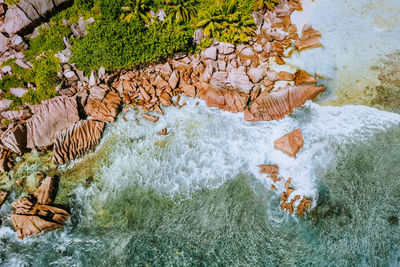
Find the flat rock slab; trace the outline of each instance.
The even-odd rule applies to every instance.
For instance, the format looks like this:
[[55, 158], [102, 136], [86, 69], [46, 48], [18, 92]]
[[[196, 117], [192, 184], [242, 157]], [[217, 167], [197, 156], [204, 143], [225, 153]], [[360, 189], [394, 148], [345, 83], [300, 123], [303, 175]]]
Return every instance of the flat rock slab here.
[[79, 121], [77, 102], [75, 97], [60, 96], [43, 102], [32, 117], [27, 122], [27, 147], [32, 148], [45, 148], [53, 144], [55, 138], [58, 133]]
[[300, 150], [303, 146], [304, 141], [303, 140], [302, 133], [300, 129], [295, 129], [295, 130], [283, 136], [275, 141], [274, 142], [274, 148], [279, 150], [288, 155], [291, 157], [296, 158], [296, 155]]

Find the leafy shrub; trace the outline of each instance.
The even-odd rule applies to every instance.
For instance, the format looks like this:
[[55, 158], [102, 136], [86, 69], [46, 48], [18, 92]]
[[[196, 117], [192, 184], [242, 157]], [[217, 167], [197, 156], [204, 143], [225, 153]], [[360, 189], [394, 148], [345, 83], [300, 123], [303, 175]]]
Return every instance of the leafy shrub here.
[[100, 12], [103, 19], [112, 21], [113, 20], [118, 20], [122, 12], [121, 9], [123, 5], [124, 5], [126, 1], [124, 0], [101, 0], [100, 3]]
[[114, 70], [120, 68], [128, 68], [158, 61], [166, 58], [179, 51], [186, 51], [191, 49], [193, 31], [182, 26], [157, 23], [148, 28], [141, 21], [135, 20], [130, 23], [121, 23], [118, 21], [105, 21], [97, 22], [88, 29], [88, 35], [84, 38], [74, 42], [72, 51], [74, 55], [72, 61], [76, 63], [79, 69], [89, 72], [102, 66], [109, 70]]
[[38, 37], [34, 38], [29, 41], [29, 49], [25, 51], [26, 58], [30, 60], [34, 60], [37, 56], [43, 52], [52, 52], [47, 54], [53, 54], [64, 49], [65, 49], [65, 45], [63, 41], [63, 36], [68, 36], [72, 33], [69, 28], [63, 25], [59, 25], [54, 23], [50, 27], [44, 28], [40, 28], [39, 33], [40, 33]]
[[44, 58], [34, 61], [33, 65], [34, 65], [35, 74], [33, 82], [36, 86], [36, 90], [34, 92], [31, 88], [22, 98], [22, 103], [37, 104], [44, 100], [49, 99], [57, 95], [56, 88], [60, 81], [57, 77], [57, 73], [59, 72], [59, 64], [58, 59], [54, 57], [49, 56]]
[[76, 6], [81, 10], [87, 11], [93, 8], [94, 4], [94, 0], [75, 0]]
[[203, 38], [200, 43], [200, 45], [201, 49], [205, 49], [211, 46], [213, 42], [213, 40], [208, 38]]

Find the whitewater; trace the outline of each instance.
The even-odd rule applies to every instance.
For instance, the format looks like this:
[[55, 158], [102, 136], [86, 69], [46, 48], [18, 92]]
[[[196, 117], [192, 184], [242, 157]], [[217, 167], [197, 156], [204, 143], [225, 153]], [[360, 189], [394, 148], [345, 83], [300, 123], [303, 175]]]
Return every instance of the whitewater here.
[[[4, 218], [0, 231], [0, 264], [6, 266], [102, 266], [119, 265], [142, 266], [192, 266], [315, 265], [319, 266], [372, 265], [398, 266], [400, 262], [400, 234], [398, 204], [400, 200], [400, 115], [361, 105], [348, 105], [361, 103], [366, 88], [379, 86], [378, 72], [370, 67], [378, 63], [382, 57], [400, 49], [400, 27], [396, 20], [400, 10], [399, 1], [376, 1], [318, 0], [304, 2], [305, 11], [294, 13], [292, 18], [299, 27], [308, 22], [322, 32], [323, 47], [294, 55], [289, 64], [324, 77], [318, 81], [327, 86], [327, 91], [315, 102], [310, 101], [280, 121], [262, 122], [245, 122], [242, 114], [235, 114], [207, 107], [203, 101], [184, 97], [179, 101], [188, 103], [183, 108], [168, 107], [156, 124], [143, 120], [138, 111], [132, 110], [121, 113], [116, 121], [108, 126], [98, 148], [92, 153], [63, 168], [62, 180], [72, 179], [67, 171], [82, 167], [81, 173], [94, 173], [90, 183], [78, 183], [68, 196], [72, 215], [65, 228], [18, 241], [9, 219]], [[271, 180], [259, 172], [259, 164], [277, 164], [283, 177], [292, 177], [293, 196], [300, 195], [313, 198], [313, 210], [304, 220], [280, 210], [279, 198], [284, 189], [284, 181], [278, 183], [276, 189], [271, 189]], [[294, 159], [273, 148], [274, 140], [299, 127], [303, 134], [304, 146]], [[11, 202], [21, 196], [14, 191], [0, 210], [0, 218], [11, 213]], [[326, 104], [339, 98], [347, 105], [330, 107]], [[168, 128], [168, 136], [158, 136], [157, 131]], [[41, 163], [35, 163], [25, 168], [33, 172]], [[92, 158], [97, 158], [97, 164], [84, 164]]]

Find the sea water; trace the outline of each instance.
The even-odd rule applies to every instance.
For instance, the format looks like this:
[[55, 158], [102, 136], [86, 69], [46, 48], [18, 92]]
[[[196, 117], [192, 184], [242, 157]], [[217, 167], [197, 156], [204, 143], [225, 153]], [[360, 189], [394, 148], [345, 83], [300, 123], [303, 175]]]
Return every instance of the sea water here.
[[[139, 113], [133, 110], [120, 114], [116, 122], [108, 125], [100, 145], [94, 152], [64, 167], [58, 201], [68, 201], [72, 215], [65, 228], [18, 240], [7, 215], [11, 213], [10, 203], [20, 195], [14, 191], [0, 210], [3, 221], [0, 231], [0, 264], [6, 266], [161, 266], [253, 266], [298, 265], [333, 266], [400, 265], [399, 205], [400, 196], [400, 115], [365, 106], [348, 105], [339, 107], [325, 106], [310, 102], [282, 120], [270, 122], [244, 122], [242, 114], [233, 114], [206, 107], [204, 102], [185, 98], [187, 105], [180, 109], [170, 106], [155, 124], [142, 119]], [[322, 101], [336, 96], [335, 90], [348, 79], [343, 78], [346, 59], [371, 55], [353, 43], [356, 38], [343, 40], [352, 36], [335, 29], [349, 23], [365, 38], [373, 32], [382, 55], [396, 51], [396, 44], [389, 33], [393, 25], [386, 22], [389, 17], [376, 12], [368, 6], [374, 1], [335, 1], [319, 0], [312, 3], [309, 18], [323, 34], [324, 49], [309, 50], [306, 57], [300, 55], [292, 61], [293, 65], [324, 75], [328, 93], [322, 96]], [[292, 179], [294, 194], [313, 198], [312, 209], [303, 219], [280, 211], [279, 198], [284, 189], [284, 181], [278, 183], [275, 190], [271, 190], [271, 180], [259, 173], [258, 164], [278, 164], [283, 177]], [[273, 148], [273, 141], [297, 127], [303, 131], [304, 147], [294, 160]], [[72, 193], [65, 198], [66, 184], [77, 179], [69, 173], [79, 168], [83, 176], [90, 176], [90, 182], [77, 182]], [[395, 1], [382, 1], [382, 5], [374, 7], [390, 15], [396, 9]], [[368, 62], [354, 62], [354, 68], [367, 70], [379, 56], [373, 55]], [[158, 136], [157, 131], [166, 127], [170, 133], [166, 136]], [[329, 34], [336, 34], [344, 47], [335, 47], [338, 39]], [[378, 29], [365, 27], [365, 23], [377, 24]], [[360, 70], [360, 80], [371, 77]], [[350, 88], [360, 88], [357, 82], [349, 83]], [[89, 164], [94, 157], [97, 164]], [[365, 7], [364, 12], [357, 7]]]

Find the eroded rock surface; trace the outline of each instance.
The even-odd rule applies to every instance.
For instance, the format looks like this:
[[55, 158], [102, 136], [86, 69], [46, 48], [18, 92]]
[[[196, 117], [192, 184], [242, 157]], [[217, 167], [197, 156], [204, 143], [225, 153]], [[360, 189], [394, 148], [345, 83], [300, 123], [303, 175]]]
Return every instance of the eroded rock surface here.
[[62, 227], [70, 216], [69, 212], [64, 209], [54, 205], [53, 202], [56, 197], [58, 186], [58, 182], [56, 177], [48, 177], [43, 180], [40, 186], [33, 195], [29, 195], [21, 198], [12, 203], [14, 213], [11, 217], [11, 220], [16, 231], [18, 238], [22, 239], [33, 234], [38, 234], [43, 231], [53, 230]]
[[87, 103], [84, 109], [87, 115], [91, 116], [93, 120], [97, 120], [105, 122], [110, 122], [114, 121], [118, 113], [118, 109], [121, 102], [121, 99], [117, 93], [113, 91], [109, 90], [109, 88], [105, 86], [95, 86], [90, 89], [90, 93], [88, 98]]
[[314, 98], [320, 93], [325, 90], [325, 87], [319, 86], [310, 85], [308, 86], [290, 86], [282, 89], [276, 92], [269, 93], [264, 90], [250, 106], [250, 108], [245, 110], [245, 120], [252, 121], [263, 121], [278, 120], [283, 118], [287, 114], [292, 113], [294, 108], [302, 106], [306, 101]]
[[21, 154], [26, 151], [27, 141], [27, 133], [25, 125], [19, 124], [11, 124], [8, 128], [1, 136], [1, 143], [6, 147], [12, 151], [18, 154]]
[[71, 127], [60, 132], [56, 137], [55, 144], [54, 142], [53, 161], [54, 163], [63, 164], [80, 157], [84, 155], [88, 151], [96, 147], [98, 144], [101, 138], [105, 124], [104, 122], [83, 120], [76, 123]]
[[76, 98], [74, 97], [61, 96], [43, 102], [32, 117], [27, 122], [27, 147], [32, 148], [46, 148], [54, 143], [55, 138], [58, 133], [79, 121], [79, 116]]

